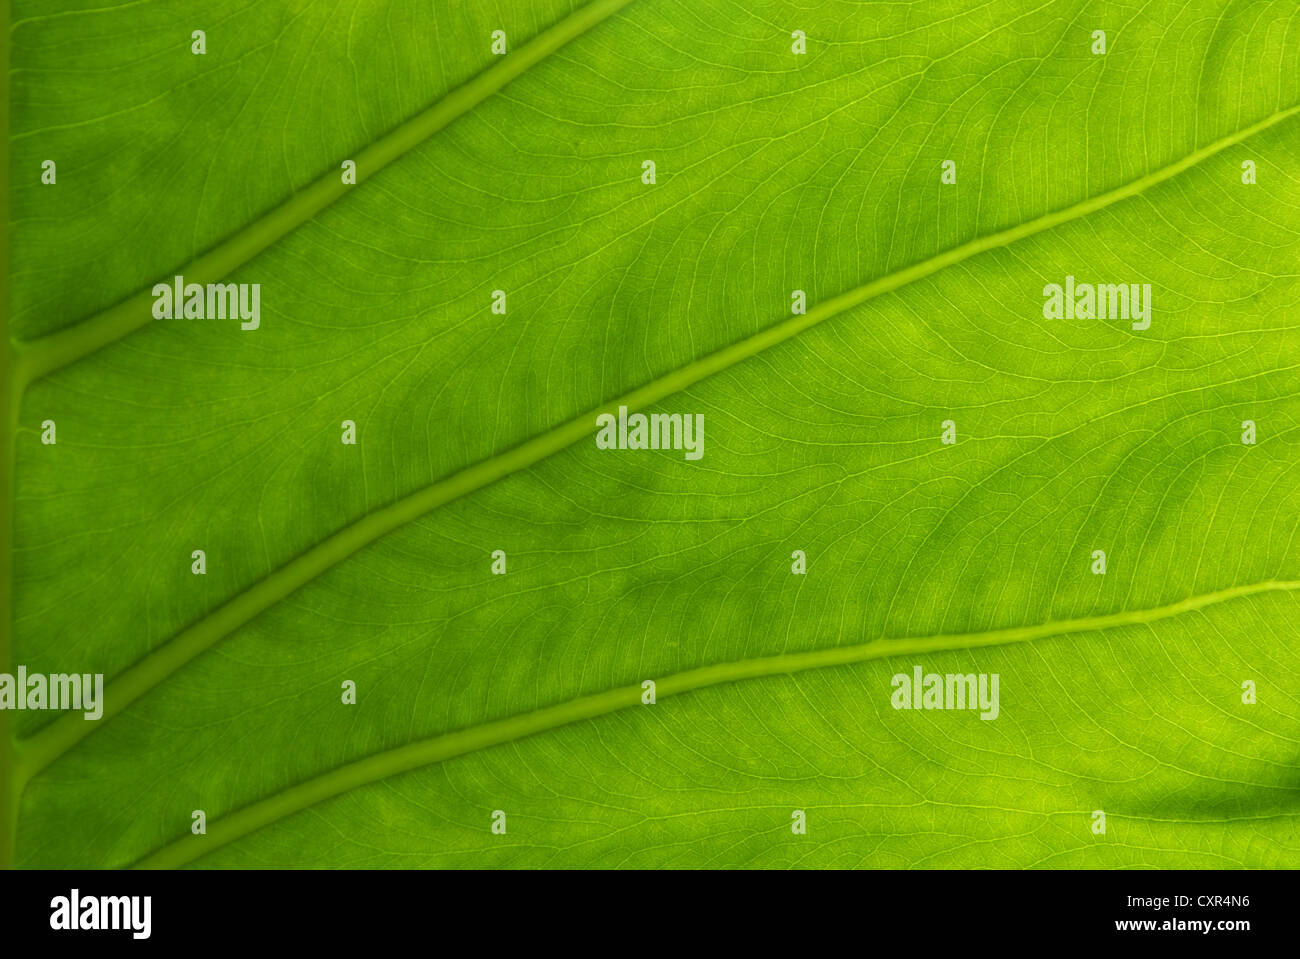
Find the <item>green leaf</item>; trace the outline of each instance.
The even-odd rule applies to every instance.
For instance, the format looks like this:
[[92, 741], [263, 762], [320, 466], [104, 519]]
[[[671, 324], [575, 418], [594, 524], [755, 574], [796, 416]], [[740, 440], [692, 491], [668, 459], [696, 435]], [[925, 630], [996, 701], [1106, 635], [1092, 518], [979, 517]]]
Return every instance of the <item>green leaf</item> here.
[[[929, 3], [637, 0], [503, 4], [64, 4], [19, 0], [11, 19], [7, 326], [3, 557], [14, 565], [0, 672], [105, 674], [104, 715], [0, 710], [0, 856], [21, 865], [371, 866], [1296, 867], [1300, 777], [1300, 473], [1300, 95], [1295, 4]], [[259, 284], [261, 321], [153, 319], [154, 283]], [[703, 452], [598, 448], [598, 413], [702, 414]], [[1048, 318], [1044, 288], [1077, 283], [1149, 285], [1150, 327], [1133, 318]], [[997, 674], [999, 709], [896, 709], [895, 676]]]

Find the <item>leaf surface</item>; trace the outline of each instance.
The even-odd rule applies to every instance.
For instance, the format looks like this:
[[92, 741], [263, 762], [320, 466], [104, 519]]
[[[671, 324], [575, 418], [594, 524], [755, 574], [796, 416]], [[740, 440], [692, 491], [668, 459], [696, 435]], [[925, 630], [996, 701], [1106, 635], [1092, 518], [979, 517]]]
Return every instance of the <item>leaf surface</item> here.
[[[261, 284], [261, 328], [216, 321], [150, 321], [27, 386], [15, 448], [13, 660], [33, 672], [104, 672], [112, 714], [96, 724], [14, 712], [23, 788], [15, 860], [22, 865], [1268, 867], [1297, 865], [1300, 384], [1300, 133], [1296, 3], [820, 3], [636, 0], [610, 9], [443, 126], [236, 267], [228, 281]], [[30, 351], [122, 303], [266, 218], [412, 118], [494, 68], [490, 33], [505, 30], [510, 52], [590, 9], [578, 4], [126, 4], [77, 10], [23, 0], [12, 11], [11, 331]], [[704, 414], [704, 453], [598, 450], [594, 413], [631, 394], [656, 412]], [[1000, 675], [1000, 716], [891, 708], [891, 676], [924, 671]], [[1044, 318], [1044, 284], [1150, 283], [1153, 321]], [[808, 320], [790, 316], [791, 291], [807, 292]], [[38, 180], [44, 158], [58, 160], [57, 187]], [[654, 706], [640, 704], [643, 680], [665, 687]], [[191, 30], [206, 30], [207, 54], [190, 54]], [[208, 835], [190, 836], [194, 809], [207, 813]], [[207, 575], [191, 575], [192, 550], [206, 551]], [[340, 443], [341, 421], [357, 423], [357, 445]], [[44, 420], [58, 423], [57, 445], [39, 442]], [[791, 53], [791, 31], [806, 31], [808, 54]]]

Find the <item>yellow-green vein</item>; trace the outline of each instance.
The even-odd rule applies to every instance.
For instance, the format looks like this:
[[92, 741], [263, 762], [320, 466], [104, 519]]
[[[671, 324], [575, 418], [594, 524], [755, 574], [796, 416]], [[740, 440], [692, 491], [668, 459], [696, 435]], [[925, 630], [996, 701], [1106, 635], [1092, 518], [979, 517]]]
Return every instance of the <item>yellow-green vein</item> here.
[[[341, 793], [421, 767], [641, 704], [643, 687], [638, 683], [416, 742], [349, 763], [264, 798], [209, 823], [206, 835], [185, 835], [138, 862], [137, 868], [160, 868], [180, 866], [248, 834]], [[899, 656], [1005, 645], [1123, 626], [1144, 625], [1228, 601], [1262, 593], [1300, 590], [1300, 581], [1267, 581], [1195, 596], [1161, 607], [975, 633], [878, 640], [856, 645], [727, 662], [654, 678], [657, 702], [663, 698], [721, 684]]]
[[[524, 44], [491, 67], [354, 155], [358, 177], [370, 177], [463, 115], [543, 59], [627, 5], [632, 0], [594, 0]], [[353, 187], [344, 184], [338, 170], [332, 170], [217, 246], [176, 271], [192, 283], [205, 284], [221, 280], [299, 226], [303, 225]], [[152, 319], [152, 293], [147, 289], [102, 312], [65, 329], [19, 345], [20, 371], [27, 384], [85, 357], [148, 324]]]

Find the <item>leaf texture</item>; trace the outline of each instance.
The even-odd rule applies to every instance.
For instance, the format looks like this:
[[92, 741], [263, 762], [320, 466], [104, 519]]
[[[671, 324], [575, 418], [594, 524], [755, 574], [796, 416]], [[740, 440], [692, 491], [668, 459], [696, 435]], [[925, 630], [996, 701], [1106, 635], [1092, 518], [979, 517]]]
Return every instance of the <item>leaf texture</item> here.
[[[1300, 623], [1300, 268], [1300, 7], [1293, 3], [896, 3], [693, 0], [417, 4], [55, 3], [14, 0], [10, 52], [10, 377], [23, 394], [12, 415], [12, 662], [34, 673], [104, 673], [105, 719], [10, 711], [18, 865], [261, 867], [1294, 867], [1300, 859], [1296, 624]], [[262, 322], [152, 320], [152, 285], [175, 274], [261, 285]], [[595, 413], [620, 407], [704, 415], [704, 455], [597, 448]], [[1000, 714], [893, 709], [891, 678], [913, 670], [1000, 676]], [[1150, 285], [1151, 323], [1045, 317], [1043, 289], [1066, 281]], [[355, 187], [338, 180], [347, 158], [359, 158]]]

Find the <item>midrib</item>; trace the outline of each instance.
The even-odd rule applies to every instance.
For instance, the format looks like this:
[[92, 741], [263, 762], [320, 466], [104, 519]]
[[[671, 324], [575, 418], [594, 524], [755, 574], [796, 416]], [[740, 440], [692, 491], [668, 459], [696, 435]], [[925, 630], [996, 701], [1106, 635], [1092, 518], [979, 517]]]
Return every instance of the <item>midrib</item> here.
[[[21, 390], [10, 338], [10, 261], [9, 248], [10, 192], [7, 181], [0, 189], [0, 403], [4, 404], [0, 412], [0, 673], [13, 674], [13, 539], [15, 446]], [[16, 774], [16, 747], [13, 720], [8, 710], [0, 710], [0, 869], [13, 863], [18, 810], [22, 787]], [[10, 170], [9, 87], [10, 65], [10, 34], [8, 30], [0, 43], [0, 177], [8, 177]], [[0, 22], [9, 25], [10, 0], [0, 0]]]
[[1144, 177], [1052, 213], [971, 241], [888, 275], [873, 280], [816, 305], [804, 315], [796, 315], [668, 373], [619, 398], [613, 399], [517, 446], [471, 466], [367, 514], [298, 555], [187, 628], [114, 679], [105, 689], [103, 718], [92, 725], [71, 714], [59, 718], [20, 743], [16, 776], [22, 785], [82, 739], [99, 728], [217, 641], [365, 546], [434, 509], [535, 464], [593, 434], [596, 415], [617, 412], [621, 405], [633, 411], [651, 406], [839, 314], [976, 255], [1078, 219], [1136, 195], [1171, 178], [1227, 148], [1300, 113], [1299, 105], [1290, 107], [1212, 143]]
[[[335, 768], [306, 781], [278, 791], [210, 822], [205, 836], [186, 835], [137, 862], [136, 868], [166, 868], [184, 865], [250, 833], [342, 793], [402, 773], [627, 708], [643, 705], [641, 682], [405, 745]], [[855, 645], [722, 663], [649, 679], [655, 682], [656, 704], [659, 699], [723, 684], [893, 657], [1014, 644], [1077, 633], [1152, 623], [1236, 599], [1267, 592], [1289, 592], [1300, 589], [1300, 581], [1269, 581], [1198, 595], [1165, 606], [1000, 630], [915, 638], [886, 639]]]

